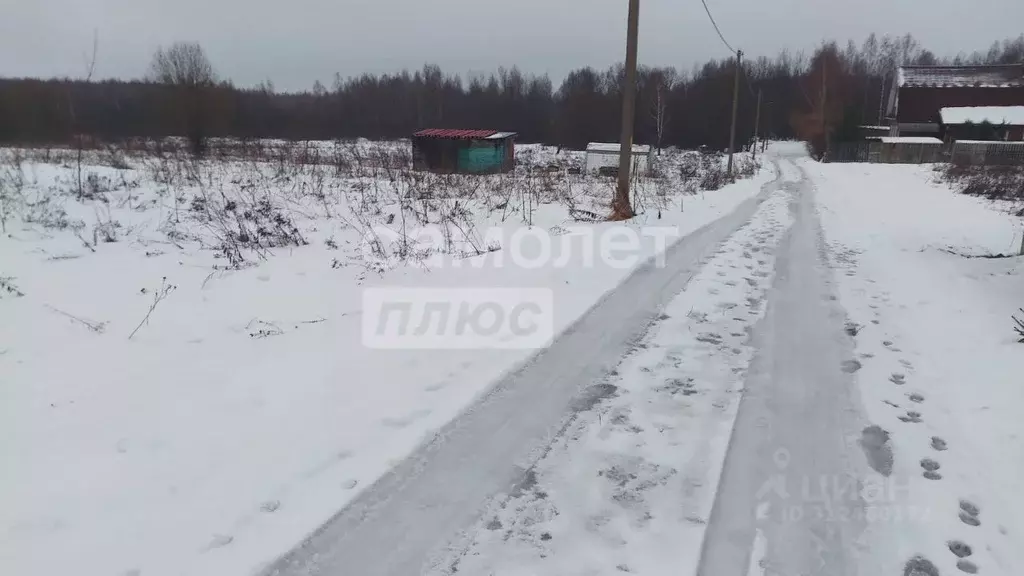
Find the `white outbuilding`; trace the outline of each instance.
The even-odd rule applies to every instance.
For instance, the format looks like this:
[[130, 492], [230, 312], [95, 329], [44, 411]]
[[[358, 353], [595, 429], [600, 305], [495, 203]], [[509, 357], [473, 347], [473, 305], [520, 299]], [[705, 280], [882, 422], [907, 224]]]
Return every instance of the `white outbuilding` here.
[[[597, 172], [603, 167], [619, 167], [620, 144], [614, 143], [591, 143], [587, 145], [586, 156], [586, 168], [588, 172]], [[648, 145], [632, 145], [632, 171], [641, 174], [647, 174], [651, 163], [652, 147]]]

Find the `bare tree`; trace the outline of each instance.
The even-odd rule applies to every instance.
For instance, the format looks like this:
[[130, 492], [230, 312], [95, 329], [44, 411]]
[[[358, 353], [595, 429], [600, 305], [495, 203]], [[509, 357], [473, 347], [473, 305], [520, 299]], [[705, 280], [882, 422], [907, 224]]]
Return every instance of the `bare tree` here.
[[669, 117], [668, 111], [669, 97], [676, 83], [677, 77], [674, 69], [657, 70], [653, 75], [654, 85], [654, 95], [651, 113], [655, 129], [658, 155], [661, 155], [664, 136]]
[[[73, 137], [77, 148], [77, 185], [76, 194], [81, 199], [84, 195], [84, 191], [82, 183], [82, 162], [84, 141], [85, 135], [81, 133], [74, 103], [75, 99], [73, 95], [68, 97], [69, 113], [71, 123], [74, 133]], [[94, 29], [92, 51], [91, 58], [83, 56], [86, 74], [84, 80], [86, 84], [90, 83], [94, 73], [98, 48], [98, 34]]]
[[189, 140], [194, 154], [201, 155], [205, 149], [205, 142], [209, 132], [212, 92], [216, 82], [216, 75], [210, 62], [201, 46], [197, 43], [178, 42], [165, 49], [161, 47], [154, 53], [150, 68], [150, 80], [174, 87], [174, 107], [177, 113], [177, 120], [181, 123]]

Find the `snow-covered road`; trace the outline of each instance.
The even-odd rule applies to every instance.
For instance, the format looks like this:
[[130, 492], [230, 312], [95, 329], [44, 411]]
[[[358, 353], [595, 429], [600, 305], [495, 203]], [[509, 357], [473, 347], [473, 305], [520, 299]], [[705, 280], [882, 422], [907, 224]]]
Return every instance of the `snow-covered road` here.
[[[990, 321], [1012, 312], [1016, 262], [972, 261], [953, 253], [995, 252], [1014, 237], [1013, 221], [989, 207], [931, 184], [911, 167], [823, 166], [805, 159], [801, 147], [781, 145], [773, 150], [779, 178], [738, 210], [674, 246], [666, 269], [643, 269], [593, 309], [547, 351], [517, 372], [270, 570], [266, 574], [480, 574], [514, 576], [611, 574], [755, 576], [902, 574], [924, 576], [952, 573], [1018, 574], [1021, 565], [1014, 513], [1022, 503], [1011, 487], [1022, 478], [1016, 462], [1000, 465], [1000, 451], [1020, 454], [1022, 428], [1011, 416], [1024, 400], [1007, 380], [1022, 364], [1007, 327]], [[959, 374], [984, 372], [971, 355], [990, 361], [986, 378], [968, 394], [932, 367]], [[958, 322], [970, 329], [974, 344], [953, 344], [933, 335], [953, 332]], [[923, 226], [915, 212], [922, 203], [934, 206], [934, 217]], [[995, 417], [973, 431], [969, 422], [980, 411]]]
[[365, 492], [296, 549], [267, 569], [266, 574], [357, 574], [361, 576], [417, 574], [426, 569], [446, 570], [450, 559], [449, 546], [461, 531], [471, 528], [483, 509], [508, 494], [526, 491], [534, 482], [533, 466], [574, 414], [592, 407], [616, 390], [608, 381], [620, 361], [637, 343], [675, 294], [679, 293], [724, 240], [733, 235], [777, 189], [777, 183], [768, 183], [759, 195], [745, 202], [728, 215], [705, 226], [668, 249], [665, 266], [644, 265], [613, 292], [607, 295], [547, 349], [508, 377]]

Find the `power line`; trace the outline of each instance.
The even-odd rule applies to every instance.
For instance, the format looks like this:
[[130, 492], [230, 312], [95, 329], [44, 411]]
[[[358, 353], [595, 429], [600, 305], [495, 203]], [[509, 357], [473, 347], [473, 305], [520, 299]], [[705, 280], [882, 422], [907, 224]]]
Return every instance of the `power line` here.
[[706, 0], [701, 0], [707, 14], [712, 24], [718, 35], [727, 48], [735, 55], [736, 51], [727, 41], [719, 28], [712, 15], [707, 4]]

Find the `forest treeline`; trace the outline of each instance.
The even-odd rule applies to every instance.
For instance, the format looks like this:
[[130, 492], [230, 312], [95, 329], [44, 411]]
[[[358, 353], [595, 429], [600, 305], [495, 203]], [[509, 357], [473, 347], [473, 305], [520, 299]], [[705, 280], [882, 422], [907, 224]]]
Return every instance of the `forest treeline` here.
[[[406, 137], [419, 128], [486, 128], [519, 132], [521, 141], [581, 148], [591, 141], [618, 141], [622, 66], [601, 70], [586, 68], [573, 71], [556, 87], [550, 78], [502, 68], [490, 75], [458, 76], [431, 64], [417, 71], [343, 78], [337, 74], [330, 88], [317, 81], [307, 92], [278, 94], [269, 81], [254, 89], [238, 88], [218, 76], [199, 46], [179, 44], [155, 54], [152, 68], [142, 80], [89, 82], [71, 79], [0, 79], [0, 142], [26, 144], [71, 142], [77, 135], [108, 142], [134, 137], [189, 136], [199, 152], [203, 138], [215, 136], [250, 138], [315, 139], [355, 138], [388, 139]], [[737, 141], [748, 141], [754, 130], [756, 92], [762, 91], [761, 133], [779, 137], [821, 138], [825, 130], [837, 137], [861, 124], [882, 123], [882, 107], [898, 64], [990, 64], [1024, 62], [1024, 36], [994, 43], [989, 50], [942, 59], [909, 36], [870, 36], [861, 43], [823, 43], [810, 54], [784, 51], [776, 56], [742, 61]], [[727, 144], [736, 60], [730, 58], [706, 62], [689, 71], [644, 67], [638, 75], [637, 142], [668, 146], [725, 148]]]

